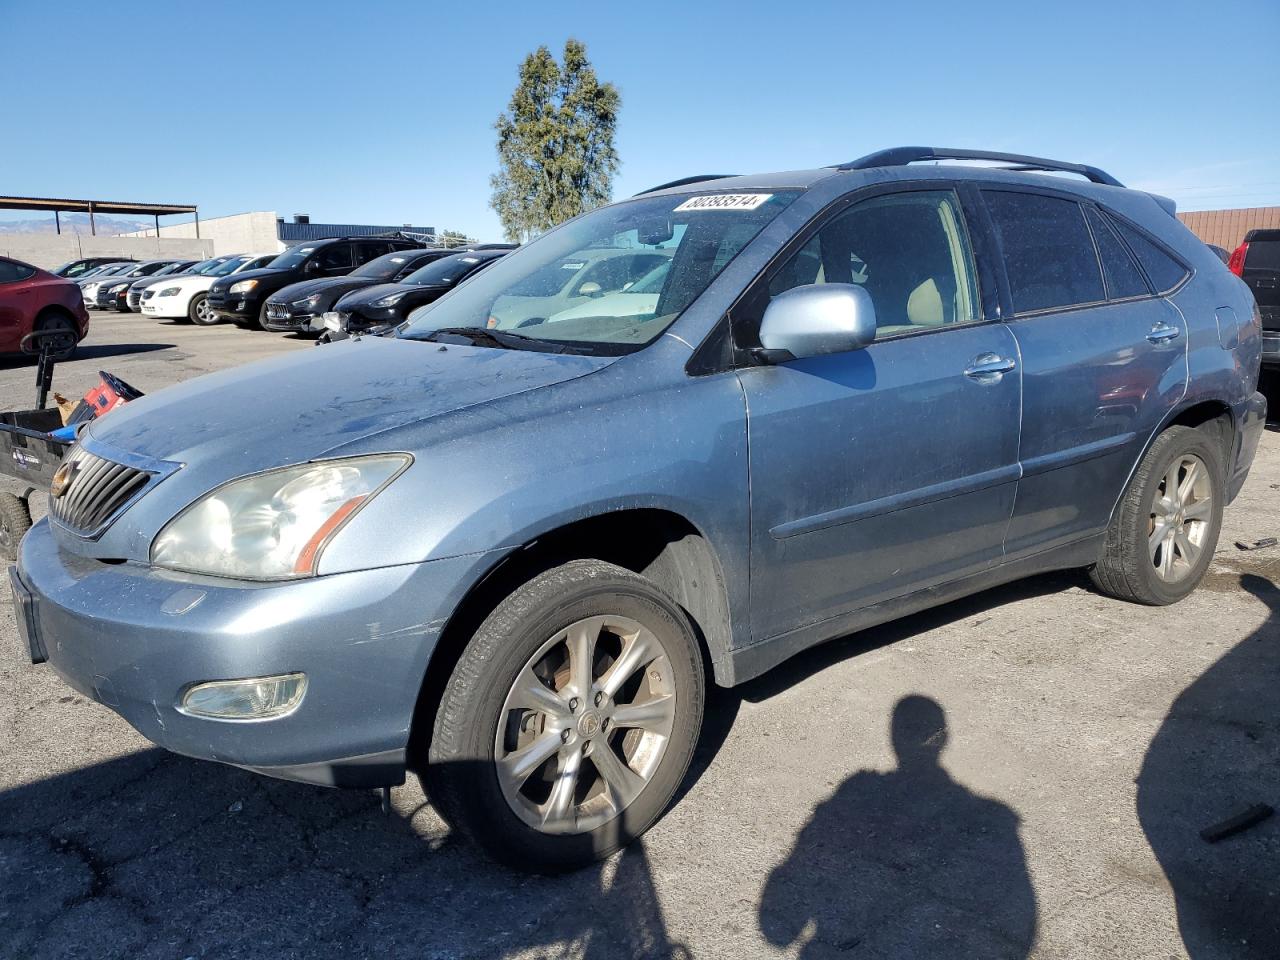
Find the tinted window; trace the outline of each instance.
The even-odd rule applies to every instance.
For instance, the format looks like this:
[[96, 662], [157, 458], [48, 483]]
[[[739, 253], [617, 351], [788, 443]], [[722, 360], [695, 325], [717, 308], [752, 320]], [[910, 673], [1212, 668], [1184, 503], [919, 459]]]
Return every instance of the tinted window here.
[[356, 245], [356, 264], [360, 265], [391, 252], [391, 244], [385, 242], [362, 242]]
[[18, 262], [0, 259], [0, 283], [9, 283], [27, 279], [34, 275], [35, 268]]
[[1005, 263], [1015, 314], [1103, 301], [1105, 297], [1101, 273], [1081, 206], [1070, 200], [1033, 194], [1001, 191], [983, 191], [1004, 253]]
[[338, 269], [351, 266], [352, 262], [351, 258], [352, 254], [351, 245], [347, 243], [339, 243], [325, 248], [316, 254], [315, 260], [322, 269]]
[[1139, 261], [1157, 291], [1162, 292], [1169, 290], [1181, 282], [1187, 271], [1182, 265], [1158, 247], [1143, 234], [1122, 221], [1109, 217]]
[[352, 276], [381, 280], [390, 280], [403, 272], [410, 262], [410, 256], [404, 252], [383, 255], [364, 263], [353, 272]]
[[1108, 225], [1105, 218], [1094, 208], [1087, 207], [1086, 212], [1101, 262], [1108, 295], [1112, 299], [1146, 295], [1151, 292], [1141, 272], [1128, 251]]
[[869, 293], [876, 309], [877, 338], [977, 320], [980, 314], [972, 255], [959, 204], [953, 191], [920, 191], [878, 197], [858, 204], [834, 218], [772, 276], [769, 287], [770, 297], [800, 285], [831, 283], [857, 284]]
[[464, 253], [438, 259], [425, 265], [403, 278], [402, 283], [418, 285], [444, 285], [456, 282], [476, 269], [490, 258], [479, 257], [472, 253]]

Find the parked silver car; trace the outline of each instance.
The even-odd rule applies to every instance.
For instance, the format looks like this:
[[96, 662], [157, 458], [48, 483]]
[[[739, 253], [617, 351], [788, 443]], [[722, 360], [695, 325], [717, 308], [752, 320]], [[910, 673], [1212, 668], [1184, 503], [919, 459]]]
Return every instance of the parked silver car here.
[[[1014, 155], [902, 148], [831, 168], [747, 177], [692, 179], [581, 215], [478, 273], [386, 337], [364, 337], [220, 372], [142, 398], [89, 425], [53, 480], [49, 516], [28, 533], [10, 580], [29, 652], [165, 748], [282, 777], [340, 786], [394, 785], [415, 769], [444, 817], [499, 859], [538, 870], [563, 869], [615, 851], [660, 816], [685, 775], [701, 726], [706, 683], [738, 684], [821, 641], [1040, 570], [1085, 566], [1103, 592], [1140, 603], [1169, 604], [1191, 592], [1209, 566], [1225, 507], [1244, 483], [1263, 426], [1259, 318], [1247, 287], [1173, 217], [1171, 202], [1123, 188], [1099, 169]], [[631, 261], [635, 279], [670, 258], [662, 290], [643, 308], [529, 323], [565, 310], [563, 271], [584, 298], [587, 265]], [[952, 158], [1006, 161], [1018, 170], [912, 162]], [[519, 324], [501, 321], [503, 304], [519, 306]]]

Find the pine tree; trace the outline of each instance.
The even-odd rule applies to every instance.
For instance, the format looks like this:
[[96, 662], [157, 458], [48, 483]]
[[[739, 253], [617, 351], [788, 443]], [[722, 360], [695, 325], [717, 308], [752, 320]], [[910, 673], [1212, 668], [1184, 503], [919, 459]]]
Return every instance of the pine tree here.
[[491, 177], [491, 205], [498, 215], [508, 240], [519, 242], [609, 200], [619, 163], [613, 142], [621, 100], [617, 89], [610, 83], [601, 83], [587, 58], [585, 45], [571, 38], [565, 44], [562, 67], [544, 45], [525, 58], [519, 70], [519, 82], [507, 109], [496, 121], [500, 171]]

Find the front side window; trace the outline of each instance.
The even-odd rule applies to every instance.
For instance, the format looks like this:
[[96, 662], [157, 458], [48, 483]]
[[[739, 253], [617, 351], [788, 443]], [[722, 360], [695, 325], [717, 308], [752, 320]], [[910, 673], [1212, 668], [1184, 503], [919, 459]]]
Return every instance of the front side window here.
[[[506, 256], [441, 300], [413, 312], [400, 337], [428, 339], [438, 330], [459, 328], [493, 332], [487, 340], [526, 349], [569, 349], [597, 353], [622, 353], [637, 349], [657, 338], [706, 288], [732, 258], [797, 196], [795, 189], [737, 193], [699, 193], [642, 197], [591, 211]], [[640, 313], [629, 310], [621, 315], [612, 295], [669, 262], [665, 280]]]
[[1014, 312], [1018, 314], [1101, 302], [1106, 299], [1099, 264], [1081, 205], [1073, 200], [1023, 192], [984, 190], [983, 194], [1002, 248]]
[[972, 322], [981, 318], [973, 258], [959, 202], [952, 190], [931, 190], [879, 196], [857, 204], [829, 221], [769, 279], [769, 297], [801, 285], [839, 283], [859, 285], [869, 293], [876, 310], [877, 339], [945, 326]]
[[340, 269], [352, 266], [352, 252], [350, 244], [341, 243], [332, 245], [320, 251], [315, 257], [315, 261], [322, 270]]
[[301, 266], [316, 249], [313, 245], [300, 245], [289, 249], [278, 255], [269, 265], [272, 269], [293, 269]]

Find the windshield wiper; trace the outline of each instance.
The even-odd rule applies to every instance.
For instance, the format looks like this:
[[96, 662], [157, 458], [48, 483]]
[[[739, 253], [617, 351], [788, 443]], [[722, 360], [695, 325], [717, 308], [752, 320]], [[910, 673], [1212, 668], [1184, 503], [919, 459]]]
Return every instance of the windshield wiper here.
[[513, 332], [474, 327], [441, 327], [424, 333], [419, 337], [413, 338], [435, 341], [440, 334], [465, 338], [475, 345], [481, 345], [505, 349], [531, 349], [545, 352], [562, 353], [569, 351], [569, 346]]

